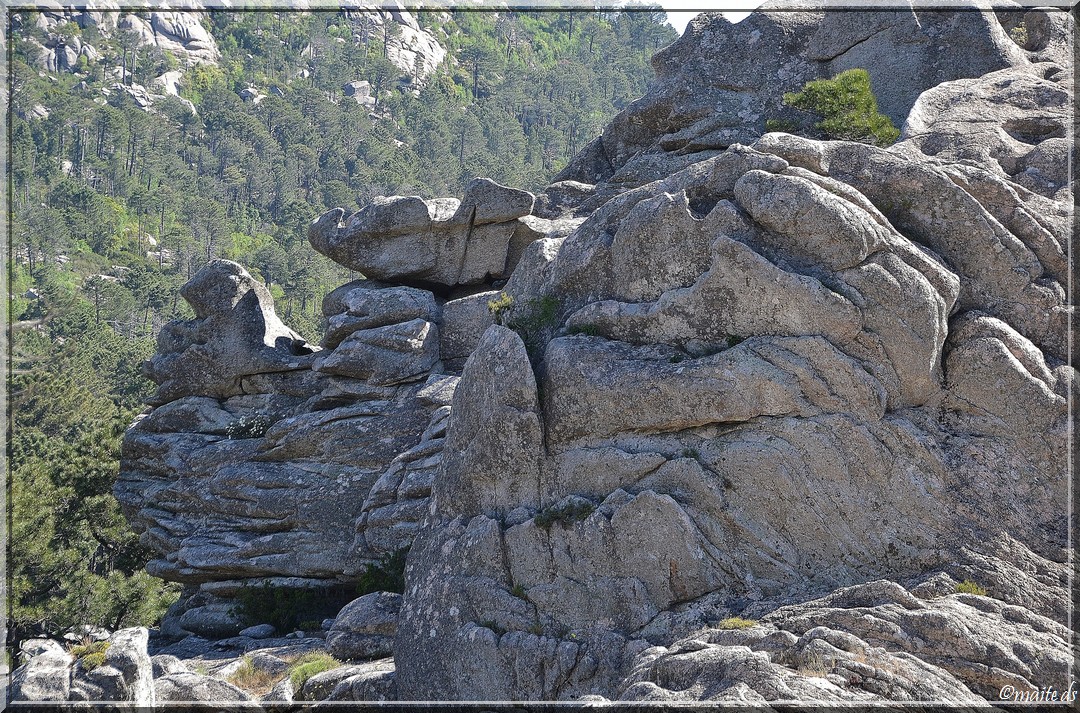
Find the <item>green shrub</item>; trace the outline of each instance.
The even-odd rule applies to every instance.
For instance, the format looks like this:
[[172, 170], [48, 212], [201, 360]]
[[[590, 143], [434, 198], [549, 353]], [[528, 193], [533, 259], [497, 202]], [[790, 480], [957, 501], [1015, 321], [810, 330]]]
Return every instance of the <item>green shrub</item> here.
[[249, 416], [244, 416], [230, 423], [226, 427], [226, 434], [229, 439], [241, 439], [260, 438], [265, 435], [271, 424], [269, 417], [262, 415], [253, 415]]
[[987, 596], [987, 590], [970, 579], [966, 579], [962, 582], [957, 584], [955, 588], [956, 593], [971, 594], [981, 596]]
[[273, 586], [267, 582], [259, 586], [243, 586], [236, 592], [237, 615], [248, 625], [267, 623], [273, 625], [280, 633], [296, 630], [302, 622], [311, 622], [334, 616], [346, 604], [356, 597], [351, 586], [297, 588]]
[[500, 292], [498, 296], [488, 301], [487, 305], [489, 310], [493, 316], [496, 324], [502, 325], [504, 317], [513, 305], [514, 301], [513, 297], [505, 292]]
[[89, 672], [100, 666], [104, 663], [107, 651], [110, 646], [110, 642], [106, 641], [98, 641], [72, 647], [69, 652], [76, 658], [78, 663], [81, 664], [83, 670]]
[[737, 616], [733, 616], [724, 619], [718, 622], [715, 628], [720, 629], [746, 629], [754, 626], [758, 623], [753, 620], [744, 618]]
[[251, 655], [245, 655], [242, 660], [241, 666], [227, 678], [228, 682], [250, 693], [261, 696], [269, 692], [274, 685], [286, 675], [282, 673], [274, 673], [269, 670], [255, 667]]
[[318, 674], [342, 666], [341, 662], [323, 651], [314, 651], [303, 655], [294, 660], [289, 669], [289, 677], [294, 690], [299, 692], [308, 679]]
[[1030, 39], [1026, 23], [1022, 22], [1010, 30], [1009, 35], [1013, 42], [1022, 47], [1025, 47], [1028, 43]]
[[405, 567], [409, 548], [402, 548], [386, 556], [378, 563], [369, 565], [359, 579], [356, 591], [359, 596], [374, 592], [381, 591], [397, 593], [404, 593], [405, 579]]
[[585, 519], [596, 510], [596, 505], [583, 499], [577, 499], [558, 505], [552, 506], [543, 510], [535, 516], [534, 521], [537, 526], [547, 529], [557, 522], [565, 526]]
[[514, 584], [511, 590], [511, 594], [515, 597], [521, 599], [525, 599], [526, 595], [524, 587], [520, 584]]
[[784, 94], [784, 100], [788, 105], [817, 114], [823, 118], [815, 126], [829, 138], [859, 141], [880, 146], [888, 146], [896, 141], [900, 134], [889, 118], [878, 111], [877, 102], [871, 90], [869, 74], [865, 69], [852, 69], [841, 73], [830, 79], [815, 80], [807, 83], [800, 92]]

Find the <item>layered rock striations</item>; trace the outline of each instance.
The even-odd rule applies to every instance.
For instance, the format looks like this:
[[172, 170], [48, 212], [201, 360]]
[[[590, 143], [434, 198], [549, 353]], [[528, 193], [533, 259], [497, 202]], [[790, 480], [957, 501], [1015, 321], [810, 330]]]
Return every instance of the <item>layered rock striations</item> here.
[[[197, 320], [167, 327], [146, 373], [160, 383], [153, 410], [128, 430], [116, 496], [157, 555], [150, 571], [189, 586], [173, 624], [189, 630], [231, 632], [229, 596], [246, 582], [307, 586], [355, 580], [370, 562], [409, 546], [405, 593], [391, 604], [356, 603], [334, 631], [335, 645], [384, 655], [392, 637], [395, 668], [363, 673], [401, 700], [608, 699], [663, 701], [983, 701], [1008, 685], [1020, 691], [1067, 685], [1069, 401], [1076, 391], [1070, 334], [1070, 182], [1061, 143], [1069, 134], [1072, 66], [1060, 50], [1073, 21], [1062, 13], [912, 12], [757, 13], [738, 25], [708, 14], [654, 61], [660, 78], [647, 96], [627, 109], [540, 199], [478, 178], [459, 199], [384, 198], [347, 217], [338, 209], [314, 221], [309, 238], [315, 249], [368, 276], [327, 295], [322, 347], [307, 345], [278, 320], [264, 290], [236, 264], [215, 261], [184, 290]], [[889, 149], [762, 131], [783, 90], [909, 48], [882, 105], [905, 125], [902, 141]]]

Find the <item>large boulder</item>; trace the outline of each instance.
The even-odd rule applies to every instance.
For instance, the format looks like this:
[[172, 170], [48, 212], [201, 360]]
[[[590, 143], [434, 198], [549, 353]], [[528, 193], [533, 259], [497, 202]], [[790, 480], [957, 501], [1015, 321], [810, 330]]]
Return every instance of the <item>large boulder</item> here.
[[312, 223], [308, 237], [313, 248], [337, 262], [375, 279], [443, 288], [508, 277], [517, 263], [510, 260], [512, 239], [522, 218], [531, 212], [535, 198], [530, 193], [502, 186], [488, 179], [475, 179], [466, 186], [463, 198], [426, 201], [418, 197], [380, 197], [346, 219], [343, 209], [336, 209], [325, 214]]
[[275, 313], [272, 298], [264, 285], [256, 280], [240, 265], [226, 260], [213, 260], [181, 288], [181, 294], [196, 312], [193, 320], [171, 322], [163, 327], [157, 338], [157, 354], [144, 364], [143, 373], [159, 385], [151, 401], [155, 406], [192, 395], [225, 398], [243, 394], [242, 378], [252, 374], [298, 370], [310, 365], [310, 356], [315, 350], [301, 337], [283, 324]]
[[44, 702], [64, 701], [68, 700], [71, 687], [71, 666], [74, 658], [57, 642], [47, 639], [31, 639], [22, 643], [21, 653], [29, 659], [13, 671], [8, 695], [11, 702], [27, 701]]
[[357, 660], [382, 658], [391, 654], [397, 619], [401, 604], [401, 595], [388, 592], [375, 592], [363, 596], [346, 605], [337, 615], [327, 635], [327, 651], [339, 660]]

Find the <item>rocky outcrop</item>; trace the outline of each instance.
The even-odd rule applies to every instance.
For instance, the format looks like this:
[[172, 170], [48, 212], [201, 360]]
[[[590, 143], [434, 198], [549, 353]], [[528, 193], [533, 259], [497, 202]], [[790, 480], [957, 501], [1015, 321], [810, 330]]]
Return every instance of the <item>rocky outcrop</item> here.
[[[976, 78], [943, 83], [922, 94], [912, 109], [904, 126], [903, 140], [921, 153], [949, 162], [969, 162], [1041, 195], [1067, 200], [1069, 188], [1068, 159], [1072, 101], [1072, 74], [1053, 62], [1022, 69], [1005, 69]], [[970, 120], [973, 116], [981, 117], [977, 123]]]
[[[8, 702], [15, 706], [39, 706], [43, 703], [106, 706], [111, 703], [148, 709], [160, 706], [257, 703], [274, 704], [324, 700], [357, 702], [395, 700], [395, 669], [392, 657], [346, 665], [326, 657], [326, 645], [321, 637], [256, 639], [240, 636], [214, 641], [191, 636], [177, 642], [168, 642], [160, 636], [149, 636], [145, 628], [120, 630], [91, 647], [79, 646], [67, 650], [54, 640], [33, 639], [22, 642], [23, 663], [14, 671]], [[315, 654], [324, 660], [329, 669], [306, 677], [298, 691], [292, 687], [292, 674]], [[353, 608], [341, 620], [352, 626], [364, 626], [363, 611]], [[392, 627], [392, 610], [380, 610], [383, 620], [376, 628]]]
[[204, 14], [185, 11], [160, 11], [149, 13], [148, 19], [132, 14], [121, 15], [116, 24], [119, 30], [138, 34], [140, 44], [155, 47], [171, 53], [181, 61], [188, 65], [201, 63], [216, 64], [221, 56], [213, 37], [203, 25]]
[[[800, 90], [808, 80], [830, 77], [851, 68], [867, 68], [881, 111], [900, 127], [920, 94], [946, 81], [976, 77], [1008, 67], [1025, 67], [1048, 56], [1017, 45], [1020, 33], [1009, 34], [991, 10], [962, 12], [930, 11], [919, 8], [836, 13], [771, 11], [768, 4], [735, 25], [718, 13], [703, 13], [691, 21], [681, 38], [653, 56], [656, 79], [645, 96], [630, 105], [556, 177], [556, 181], [572, 180], [592, 185], [602, 181], [623, 187], [639, 185], [682, 168], [676, 155], [723, 149], [735, 143], [750, 144], [764, 132], [767, 119], [809, 127], [807, 116], [783, 104], [783, 93]], [[1060, 38], [1066, 33], [1057, 19], [1044, 34]]]
[[730, 618], [718, 621], [669, 646], [652, 646], [636, 656], [631, 672], [615, 692], [620, 700], [653, 701], [737, 701], [761, 705], [780, 700], [827, 702], [907, 701], [930, 700], [958, 705], [1000, 699], [1002, 690], [1036, 691], [1041, 685], [1034, 682], [1068, 678], [1067, 632], [1060, 623], [982, 595], [953, 593], [956, 582], [942, 573], [909, 590], [894, 582], [881, 580], [841, 589], [822, 599], [777, 609], [758, 621]]
[[401, 73], [411, 86], [418, 88], [422, 87], [446, 58], [447, 51], [439, 39], [419, 25], [415, 16], [398, 3], [383, 3], [377, 11], [363, 10], [352, 15], [357, 22], [357, 33], [353, 38], [354, 42], [366, 45], [373, 36], [385, 42], [385, 56]]
[[[708, 14], [655, 60], [661, 80], [584, 151], [541, 199], [478, 178], [460, 200], [383, 197], [350, 216], [332, 210], [313, 223], [308, 239], [317, 250], [373, 279], [343, 285], [323, 301], [328, 327], [319, 352], [299, 344], [244, 275], [218, 263], [195, 281], [217, 290], [185, 288], [198, 320], [168, 327], [151, 371], [162, 385], [154, 409], [127, 432], [117, 495], [144, 542], [158, 551], [151, 571], [189, 585], [173, 624], [237, 633], [229, 598], [244, 585], [326, 586], [359, 578], [374, 561], [409, 547], [403, 596], [370, 595], [348, 605], [331, 626], [326, 646], [349, 658], [393, 657], [329, 671], [273, 698], [448, 700], [572, 699], [979, 703], [1003, 689], [1036, 690], [1067, 678], [1069, 400], [1076, 390], [1070, 327], [1070, 185], [1055, 143], [1070, 71], [1048, 72], [1058, 45], [1022, 39], [1009, 15], [902, 11], [839, 13], [757, 13], [738, 25]], [[905, 140], [889, 149], [761, 131], [784, 92], [878, 54], [896, 58], [904, 50], [883, 106], [906, 123]]]
[[[99, 49], [87, 43], [79, 36], [62, 31], [65, 24], [70, 23], [84, 29], [90, 27], [108, 36], [124, 33], [130, 34], [139, 47], [148, 47], [170, 53], [186, 66], [202, 63], [215, 64], [220, 60], [220, 52], [212, 35], [203, 25], [205, 13], [190, 11], [153, 11], [140, 15], [119, 12], [119, 4], [103, 2], [95, 4], [95, 9], [75, 10], [44, 9], [35, 15], [36, 28], [44, 32], [46, 37], [43, 44], [30, 37], [23, 40], [39, 47], [38, 67], [50, 73], [80, 71], [80, 57], [92, 66], [102, 57]], [[16, 22], [25, 22], [22, 17]]]
[[256, 374], [282, 373], [310, 366], [313, 349], [306, 344], [305, 340], [282, 323], [275, 313], [269, 291], [238, 264], [225, 260], [215, 260], [202, 269], [195, 277], [181, 288], [181, 295], [196, 312], [193, 320], [170, 323], [157, 334], [157, 354], [143, 366], [143, 374], [159, 385], [151, 403], [159, 405], [194, 395], [224, 398], [245, 394], [241, 380]]
[[[600, 183], [589, 189], [551, 192], [543, 203], [587, 218], [569, 237], [533, 243], [505, 287], [508, 331], [492, 326], [473, 352], [458, 386], [440, 468], [432, 487], [432, 516], [415, 536], [395, 650], [399, 695], [410, 697], [571, 699], [588, 694], [654, 700], [980, 700], [1006, 684], [1032, 689], [1064, 675], [1066, 577], [1067, 401], [1076, 378], [1069, 360], [1066, 202], [1063, 159], [1046, 151], [1057, 182], [1039, 195], [1022, 186], [1035, 172], [1008, 167], [1008, 154], [961, 126], [965, 114], [997, 138], [1021, 107], [1036, 107], [1062, 126], [1058, 108], [1069, 89], [1008, 39], [992, 13], [933, 14], [906, 12], [844, 16], [846, 34], [833, 31], [840, 15], [758, 14], [735, 26], [708, 16], [655, 60], [662, 80], [571, 165], [604, 169], [563, 175]], [[760, 132], [767, 101], [836, 65], [899, 37], [924, 49], [888, 100], [908, 119], [908, 140], [890, 149]], [[729, 613], [759, 611], [791, 623], [781, 605], [884, 577], [914, 581], [942, 569], [990, 588], [991, 597], [955, 595], [906, 606], [920, 613], [831, 611], [831, 599], [801, 604], [815, 623], [739, 636], [679, 644], [675, 654], [657, 650]], [[1019, 621], [1048, 637], [1037, 648], [1000, 658], [980, 640]], [[917, 34], [936, 28], [960, 34], [962, 47], [997, 48], [951, 68]], [[964, 97], [969, 85], [1012, 95], [992, 115]], [[818, 680], [798, 670], [834, 648], [833, 658]], [[1001, 583], [1028, 578], [1040, 571], [1037, 599]], [[750, 98], [760, 107], [736, 117], [727, 103]], [[778, 54], [751, 58], [754, 36]], [[666, 165], [671, 172], [637, 187], [639, 179]], [[982, 78], [940, 84], [951, 71]], [[924, 148], [934, 136], [945, 137], [937, 154]], [[918, 107], [953, 106], [939, 117]]]

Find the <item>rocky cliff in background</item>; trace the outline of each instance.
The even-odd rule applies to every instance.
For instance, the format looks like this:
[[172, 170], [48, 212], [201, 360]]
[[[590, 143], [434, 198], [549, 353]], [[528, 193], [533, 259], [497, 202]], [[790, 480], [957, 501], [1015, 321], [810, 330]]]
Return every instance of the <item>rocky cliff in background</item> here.
[[[488, 700], [944, 701], [965, 704], [997, 699], [1004, 686], [1021, 692], [1068, 685], [1069, 401], [1077, 391], [1069, 328], [1071, 87], [1070, 14], [1037, 10], [1000, 12], [756, 13], [738, 25], [704, 14], [654, 60], [659, 79], [539, 197], [479, 179], [459, 199], [385, 198], [350, 216], [331, 210], [310, 227], [312, 247], [372, 278], [344, 285], [324, 300], [327, 329], [321, 346], [308, 345], [278, 320], [266, 290], [234, 262], [211, 262], [184, 291], [197, 317], [164, 329], [146, 373], [159, 384], [154, 408], [127, 432], [117, 495], [133, 525], [157, 554], [150, 571], [188, 586], [161, 633], [230, 636], [242, 628], [231, 599], [242, 586], [326, 587], [352, 581], [383, 556], [410, 546], [402, 599], [360, 602], [345, 609], [330, 632], [345, 659], [383, 656], [393, 636], [393, 661], [345, 668], [321, 684], [331, 699]], [[888, 149], [763, 131], [786, 90], [857, 65], [870, 68], [886, 111], [905, 125], [901, 141]]]

